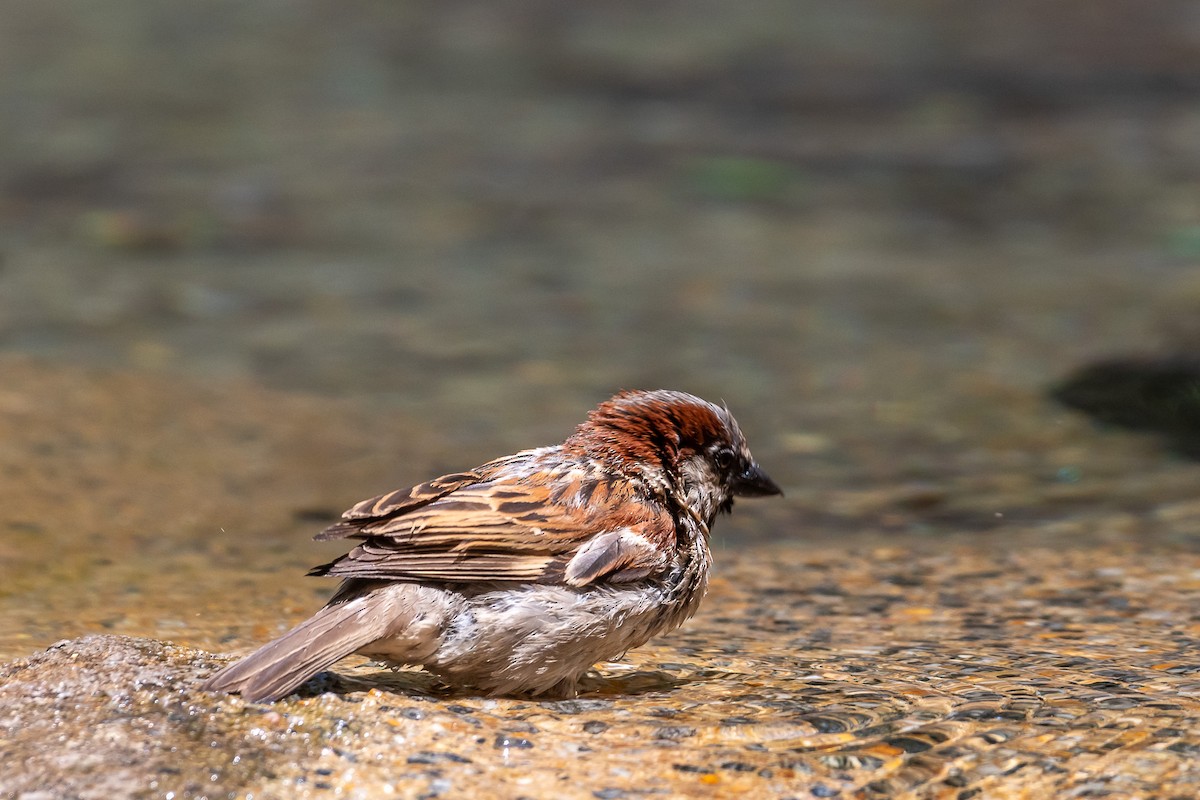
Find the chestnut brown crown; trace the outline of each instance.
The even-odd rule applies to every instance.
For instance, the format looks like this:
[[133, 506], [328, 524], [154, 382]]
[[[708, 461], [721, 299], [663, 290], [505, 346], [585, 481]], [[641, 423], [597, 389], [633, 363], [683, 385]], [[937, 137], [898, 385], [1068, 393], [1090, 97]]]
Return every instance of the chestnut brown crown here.
[[675, 484], [686, 481], [689, 466], [700, 460], [708, 464], [720, 487], [730, 495], [759, 496], [782, 494], [782, 490], [755, 462], [737, 422], [727, 408], [715, 405], [688, 393], [668, 390], [623, 391], [594, 409], [564, 444], [564, 450], [586, 453], [627, 474], [643, 473], [646, 465], [660, 466]]

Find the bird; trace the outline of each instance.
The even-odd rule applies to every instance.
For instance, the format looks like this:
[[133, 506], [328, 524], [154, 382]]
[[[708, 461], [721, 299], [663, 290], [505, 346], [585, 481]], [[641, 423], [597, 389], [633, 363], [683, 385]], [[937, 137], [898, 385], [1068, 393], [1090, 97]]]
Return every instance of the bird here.
[[306, 621], [206, 679], [203, 690], [238, 694], [248, 702], [272, 702], [288, 695], [344, 657], [356, 653], [392, 666], [420, 666], [447, 684], [487, 695], [559, 699], [577, 696], [580, 679], [598, 662], [613, 660], [694, 616], [706, 592], [711, 564], [710, 529], [717, 515], [731, 511], [735, 497], [778, 496], [783, 492], [754, 459], [729, 408], [678, 390], [626, 390], [597, 405], [561, 444], [527, 450], [357, 503], [315, 539], [352, 539], [353, 549], [307, 573], [343, 579], [327, 604]]

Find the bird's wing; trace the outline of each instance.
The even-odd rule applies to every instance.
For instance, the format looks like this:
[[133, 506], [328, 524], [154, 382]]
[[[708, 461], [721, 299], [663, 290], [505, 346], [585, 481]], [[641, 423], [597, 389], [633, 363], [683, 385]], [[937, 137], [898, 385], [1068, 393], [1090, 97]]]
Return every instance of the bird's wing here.
[[315, 536], [316, 540], [358, 537], [365, 526], [399, 516], [435, 501], [461, 488], [486, 480], [481, 470], [448, 474], [409, 488], [396, 490], [358, 503], [342, 514], [341, 520]]
[[317, 538], [351, 538], [363, 540], [347, 554], [313, 570], [310, 574], [406, 581], [472, 582], [476, 581], [563, 582], [577, 586], [600, 581], [620, 582], [640, 579], [665, 567], [675, 538], [673, 517], [664, 507], [637, 497], [627, 482], [617, 479], [591, 479], [581, 470], [514, 472], [496, 468], [496, 461], [473, 472], [455, 474], [358, 504]]

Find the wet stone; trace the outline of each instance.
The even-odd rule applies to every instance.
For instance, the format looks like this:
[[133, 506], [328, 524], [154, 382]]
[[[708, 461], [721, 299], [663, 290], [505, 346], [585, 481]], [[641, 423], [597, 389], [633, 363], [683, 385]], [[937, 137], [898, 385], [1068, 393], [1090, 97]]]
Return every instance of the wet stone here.
[[450, 762], [453, 763], [470, 763], [470, 759], [464, 757], [453, 753], [439, 752], [423, 752], [410, 755], [407, 759], [407, 763], [412, 764], [434, 764]]
[[669, 740], [674, 741], [689, 738], [695, 736], [697, 732], [696, 729], [682, 726], [669, 726], [659, 728], [652, 733], [652, 738], [659, 740]]
[[674, 764], [673, 768], [677, 771], [685, 773], [702, 774], [710, 774], [711, 770], [707, 768], [690, 764]]
[[534, 747], [534, 743], [528, 739], [506, 734], [500, 734], [495, 737], [493, 746], [497, 748], [505, 748], [530, 749]]
[[576, 714], [606, 709], [612, 707], [612, 702], [607, 700], [595, 699], [577, 699], [554, 702], [553, 706], [558, 712], [567, 715]]

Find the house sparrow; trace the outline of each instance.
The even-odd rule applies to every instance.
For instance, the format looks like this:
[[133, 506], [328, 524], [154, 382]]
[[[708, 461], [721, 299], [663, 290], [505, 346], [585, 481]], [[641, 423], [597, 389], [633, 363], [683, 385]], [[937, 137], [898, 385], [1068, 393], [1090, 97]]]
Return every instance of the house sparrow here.
[[562, 445], [528, 450], [359, 503], [315, 538], [359, 540], [351, 552], [310, 571], [310, 575], [341, 577], [344, 581], [325, 607], [287, 633], [206, 680], [203, 689], [239, 693], [249, 701], [272, 701], [291, 693], [312, 676], [353, 652], [396, 665], [419, 665], [453, 685], [471, 687], [491, 695], [574, 696], [581, 676], [597, 662], [615, 658], [659, 633], [676, 628], [695, 613], [706, 590], [710, 563], [709, 528], [718, 513], [731, 510], [734, 497], [782, 494], [754, 460], [730, 411], [680, 391], [624, 391], [598, 406]]

